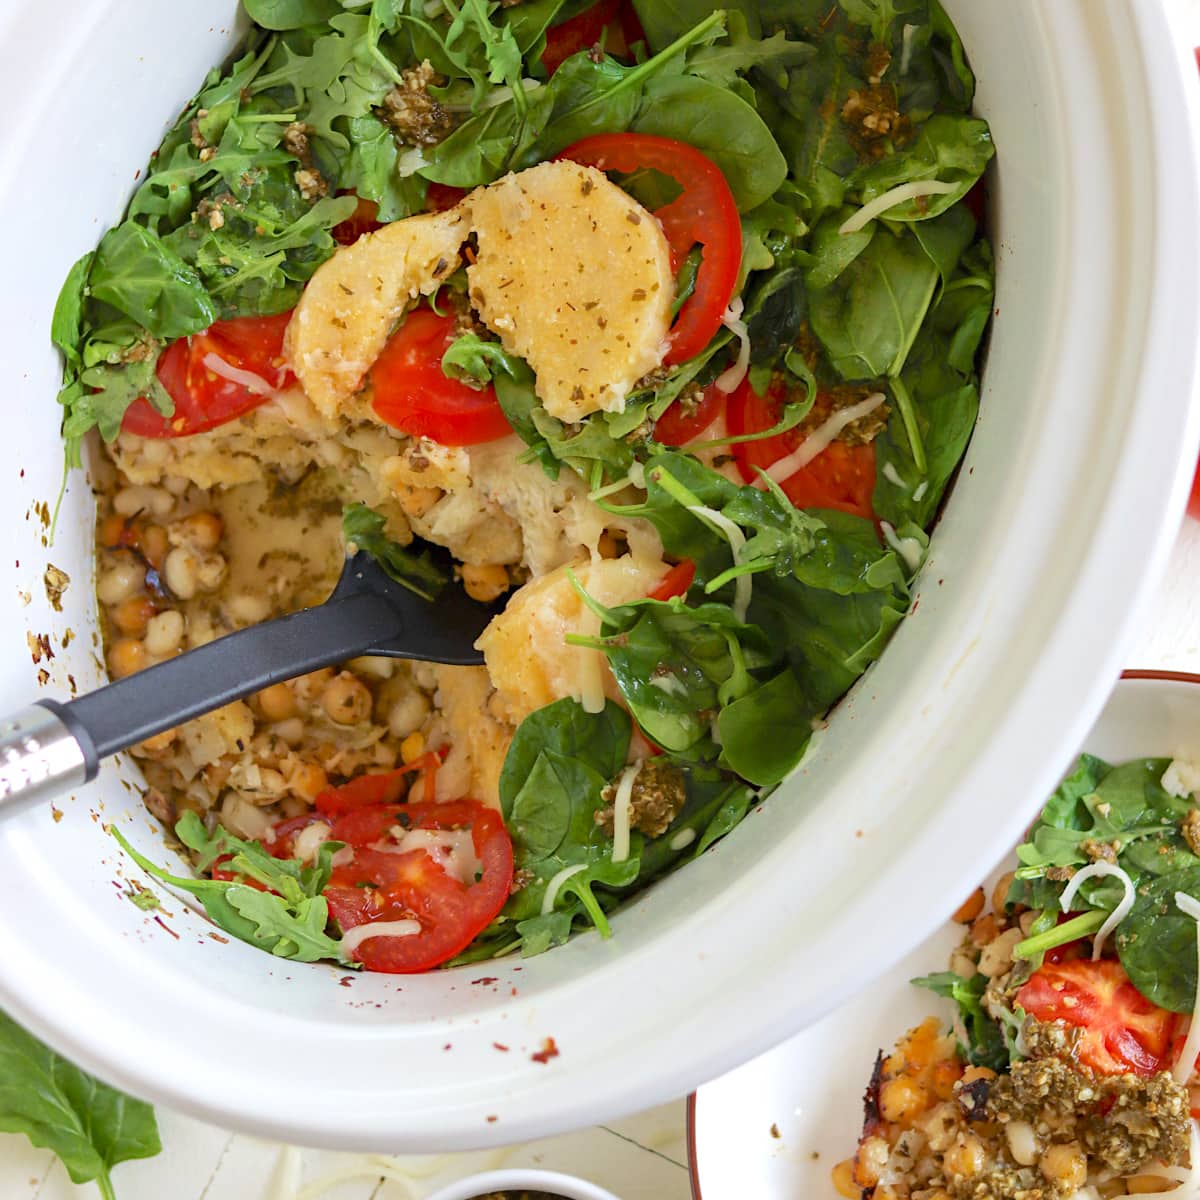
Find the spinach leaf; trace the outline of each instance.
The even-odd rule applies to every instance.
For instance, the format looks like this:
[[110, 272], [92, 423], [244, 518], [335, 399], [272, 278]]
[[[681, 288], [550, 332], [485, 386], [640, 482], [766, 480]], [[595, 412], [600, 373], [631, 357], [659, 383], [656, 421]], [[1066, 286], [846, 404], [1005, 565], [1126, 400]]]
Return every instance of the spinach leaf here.
[[251, 20], [264, 28], [272, 30], [290, 30], [322, 23], [342, 10], [342, 5], [336, 0], [244, 0], [244, 7]]
[[179, 338], [206, 329], [216, 318], [216, 309], [197, 273], [154, 234], [128, 219], [102, 238], [87, 276], [89, 295], [128, 315], [155, 336], [167, 339]]
[[1165, 874], [1139, 886], [1133, 908], [1118, 929], [1115, 940], [1121, 963], [1137, 990], [1154, 1004], [1173, 1012], [1192, 1013], [1197, 987], [1197, 937], [1195, 920], [1179, 910], [1174, 898], [1177, 891], [1200, 899], [1200, 867], [1193, 867]]
[[1013, 1028], [1003, 1028], [983, 1007], [982, 998], [989, 981], [985, 975], [977, 974], [967, 979], [948, 971], [914, 979], [912, 983], [954, 1002], [967, 1042], [962, 1047], [963, 1057], [972, 1065], [987, 1068], [998, 1073], [1005, 1073], [1016, 1058], [1016, 1035], [1022, 1021], [1014, 1015]]
[[352, 545], [371, 556], [383, 569], [389, 577], [428, 601], [434, 601], [449, 581], [449, 575], [433, 558], [428, 549], [417, 555], [386, 536], [384, 516], [364, 504], [358, 503], [347, 507], [343, 514], [343, 532], [347, 547]]
[[809, 291], [811, 325], [836, 371], [848, 381], [900, 374], [930, 306], [938, 280], [938, 271], [915, 238], [880, 230], [868, 245], [828, 287]]
[[787, 668], [774, 678], [723, 708], [718, 719], [722, 764], [757, 786], [774, 786], [790, 773], [803, 757], [811, 732], [802, 716], [805, 706], [805, 696], [793, 672]]
[[[633, 5], [652, 51], [659, 52], [713, 13], [718, 6], [714, 0], [634, 0]], [[756, 5], [750, 0], [732, 0], [719, 6], [729, 13], [738, 13], [743, 19], [748, 36], [756, 38], [762, 33]]]
[[645, 85], [645, 106], [632, 125], [633, 131], [681, 140], [701, 150], [721, 168], [741, 212], [749, 211], [772, 197], [788, 175], [787, 163], [770, 129], [753, 107], [732, 90], [691, 75], [674, 76], [660, 75]]
[[[201, 871], [228, 854], [226, 868], [237, 877], [231, 880], [173, 876], [137, 852], [114, 825], [110, 833], [141, 868], [162, 882], [198, 897], [212, 921], [230, 935], [282, 958], [305, 962], [333, 959], [345, 966], [359, 966], [341, 954], [341, 943], [326, 933], [329, 917], [327, 902], [321, 893], [332, 873], [332, 856], [342, 844], [327, 842], [321, 846], [316, 865], [309, 867], [294, 861], [276, 859], [255, 842], [246, 842], [220, 828], [210, 836], [195, 813], [188, 812], [178, 821], [175, 832], [184, 844], [197, 853]], [[240, 879], [250, 879], [271, 890], [261, 891]]]
[[113, 1200], [115, 1195], [110, 1174], [113, 1167], [124, 1161], [153, 1157], [162, 1151], [153, 1108], [120, 1092], [79, 1070], [0, 1012], [0, 1130], [26, 1135], [33, 1145], [51, 1150], [60, 1158], [74, 1184], [96, 1181], [103, 1200]]
[[888, 221], [919, 222], [940, 215], [963, 198], [979, 179], [995, 152], [987, 122], [960, 115], [937, 114], [920, 126], [913, 141], [900, 152], [890, 155], [878, 163], [858, 170], [851, 178], [851, 188], [857, 187], [863, 204], [901, 184], [934, 179], [955, 185], [954, 191], [908, 200], [889, 208], [884, 215]]

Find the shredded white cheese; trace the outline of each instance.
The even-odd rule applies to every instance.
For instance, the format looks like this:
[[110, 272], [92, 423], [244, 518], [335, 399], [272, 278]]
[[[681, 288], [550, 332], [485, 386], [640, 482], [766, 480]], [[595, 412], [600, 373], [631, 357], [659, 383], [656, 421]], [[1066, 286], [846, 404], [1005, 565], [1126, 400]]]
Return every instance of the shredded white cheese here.
[[914, 502], [920, 502], [928, 491], [929, 483], [928, 479], [923, 479], [913, 491], [912, 498]]
[[[745, 534], [738, 525], [723, 514], [707, 506], [701, 505], [687, 505], [687, 510], [708, 523], [718, 532], [722, 534], [730, 544], [734, 566], [740, 565], [742, 552], [746, 542]], [[732, 611], [739, 622], [745, 621], [752, 596], [753, 581], [750, 573], [736, 577], [734, 600], [732, 606]]]
[[880, 521], [880, 527], [886, 543], [902, 560], [911, 572], [917, 571], [923, 562], [924, 550], [921, 544], [916, 538], [908, 537], [903, 538], [899, 537], [894, 528], [888, 522]]
[[313, 861], [321, 845], [329, 838], [331, 830], [330, 825], [324, 822], [316, 822], [302, 829], [293, 842], [294, 856], [302, 862], [309, 863]]
[[1161, 777], [1161, 785], [1172, 796], [1178, 798], [1189, 798], [1200, 789], [1200, 763], [1186, 758], [1173, 758]]
[[1060, 907], [1063, 912], [1071, 912], [1071, 904], [1083, 883], [1098, 877], [1112, 877], [1121, 880], [1124, 891], [1122, 900], [1104, 922], [1094, 937], [1092, 960], [1096, 962], [1100, 959], [1105, 941], [1127, 915], [1135, 902], [1134, 884], [1128, 874], [1119, 866], [1103, 861], [1097, 861], [1077, 871], [1060, 896]]
[[902, 29], [902, 45], [899, 72], [902, 76], [906, 75], [910, 68], [914, 36], [920, 27], [914, 24], [905, 24]]
[[563, 868], [549, 880], [543, 899], [541, 911], [543, 915], [547, 915], [553, 911], [559, 892], [566, 881], [573, 876], [587, 869], [587, 864], [580, 863]]
[[632, 788], [645, 760], [639, 760], [625, 768], [621, 775], [616, 788], [613, 803], [614, 812], [613, 821], [613, 840], [612, 863], [627, 861], [630, 851]]
[[747, 375], [750, 362], [751, 346], [747, 324], [741, 319], [744, 311], [744, 304], [741, 297], [735, 297], [721, 319], [721, 323], [739, 339], [740, 344], [737, 358], [731, 366], [716, 379], [715, 384], [722, 393], [731, 393], [739, 387]]
[[839, 227], [839, 234], [848, 235], [859, 231], [877, 217], [894, 207], [904, 202], [926, 196], [952, 193], [960, 185], [932, 179], [911, 181], [886, 191], [864, 205]]
[[420, 934], [422, 929], [420, 922], [414, 919], [401, 919], [401, 920], [382, 922], [369, 922], [353, 927], [344, 934], [342, 940], [342, 950], [348, 956], [353, 955], [364, 941], [377, 937], [407, 937]]
[[696, 840], [696, 833], [694, 829], [689, 828], [685, 828], [676, 833], [670, 840], [668, 844], [671, 850], [675, 851], [679, 851], [689, 846], [692, 842]]
[[[839, 409], [809, 434], [795, 451], [766, 468], [766, 475], [777, 483], [781, 483], [806, 466], [830, 445], [843, 430], [880, 406], [887, 399], [882, 392], [876, 392], [855, 404]], [[765, 489], [766, 485], [761, 477], [754, 481], [754, 486]]]
[[[1200, 1054], [1200, 983], [1198, 983], [1186, 1041], [1173, 1069], [1173, 1075], [1178, 1083], [1184, 1086], [1193, 1075], [1197, 1058]], [[1196, 922], [1197, 944], [1197, 964], [1200, 971], [1200, 902], [1186, 893], [1175, 892], [1175, 901], [1178, 908]]]
[[907, 491], [903, 478], [899, 474], [892, 462], [889, 461], [884, 464], [882, 471], [883, 476], [896, 487]]
[[202, 361], [205, 368], [214, 374], [229, 381], [239, 384], [254, 394], [267, 397], [274, 397], [278, 391], [259, 375], [233, 366], [214, 353], [210, 352], [204, 356]]
[[382, 853], [399, 854], [422, 850], [452, 878], [466, 886], [474, 884], [482, 870], [482, 864], [475, 853], [473, 837], [469, 830], [433, 830], [417, 829], [407, 830], [395, 825], [390, 832], [395, 844], [377, 847]]

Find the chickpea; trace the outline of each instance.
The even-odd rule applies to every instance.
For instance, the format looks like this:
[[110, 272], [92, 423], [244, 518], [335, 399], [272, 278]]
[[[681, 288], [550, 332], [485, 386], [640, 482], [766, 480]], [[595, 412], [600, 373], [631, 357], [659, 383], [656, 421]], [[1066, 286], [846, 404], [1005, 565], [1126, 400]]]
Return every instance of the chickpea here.
[[162, 756], [169, 750], [176, 740], [176, 730], [172, 729], [146, 739], [138, 745], [137, 752], [140, 756], [155, 758]]
[[101, 603], [107, 606], [114, 606], [131, 597], [143, 589], [145, 581], [145, 569], [139, 564], [131, 559], [119, 561], [102, 575], [97, 581], [96, 590], [97, 597]]
[[395, 492], [396, 498], [403, 512], [408, 516], [419, 519], [427, 514], [443, 497], [444, 493], [439, 488], [411, 486], [403, 483]]
[[985, 899], [983, 887], [977, 887], [956, 911], [953, 915], [952, 920], [957, 923], [967, 925], [974, 921], [982, 912]]
[[292, 685], [298, 698], [303, 701], [311, 701], [317, 698], [322, 692], [335, 673], [332, 668], [322, 668], [295, 679]]
[[490, 603], [510, 589], [511, 583], [506, 567], [499, 564], [488, 564], [482, 565], [464, 564], [462, 568], [462, 579], [465, 591], [472, 599], [484, 603]]
[[117, 630], [124, 635], [139, 636], [144, 634], [148, 623], [155, 614], [156, 608], [152, 599], [145, 594], [129, 596], [110, 611], [110, 619]]
[[310, 802], [329, 785], [325, 770], [315, 763], [301, 763], [292, 773], [287, 782], [287, 787], [296, 795]]
[[166, 657], [174, 654], [179, 650], [182, 643], [185, 629], [185, 620], [183, 614], [176, 610], [169, 610], [156, 614], [148, 623], [145, 636], [145, 647], [148, 653], [156, 657]]
[[980, 1173], [984, 1165], [985, 1155], [983, 1144], [974, 1134], [965, 1133], [959, 1135], [954, 1146], [947, 1152], [943, 1161], [944, 1168], [947, 1174], [964, 1178], [970, 1178]]
[[835, 1165], [831, 1173], [831, 1181], [838, 1194], [850, 1200], [861, 1200], [862, 1189], [854, 1179], [854, 1159], [846, 1159]]
[[148, 655], [142, 642], [132, 638], [120, 638], [110, 648], [108, 654], [108, 663], [110, 672], [114, 678], [119, 679], [129, 676], [144, 668], [147, 664]]
[[175, 523], [168, 531], [168, 537], [173, 544], [189, 546], [201, 550], [213, 550], [219, 545], [223, 532], [223, 523], [218, 515], [209, 511], [202, 511], [190, 515]]
[[286, 683], [279, 683], [270, 686], [259, 692], [256, 698], [259, 709], [265, 719], [273, 723], [287, 720], [297, 713], [296, 697]]
[[900, 1076], [884, 1082], [880, 1088], [879, 1099], [879, 1107], [884, 1120], [894, 1123], [909, 1122], [925, 1109], [925, 1096], [916, 1081], [906, 1076]]
[[406, 765], [411, 765], [425, 752], [426, 742], [424, 735], [418, 732], [414, 732], [403, 739], [400, 749], [402, 762]]
[[890, 1155], [890, 1147], [884, 1139], [878, 1136], [871, 1136], [864, 1139], [859, 1148], [854, 1161], [854, 1180], [863, 1188], [870, 1188], [877, 1185], [881, 1173], [886, 1166]]
[[1010, 871], [1002, 875], [995, 885], [991, 897], [993, 910], [998, 913], [1004, 912], [1007, 906], [1008, 893], [1015, 879], [1015, 872]]
[[1001, 930], [1001, 926], [995, 914], [990, 913], [976, 919], [971, 925], [970, 932], [970, 939], [976, 946], [983, 947], [987, 945], [997, 937]]
[[127, 529], [127, 523], [125, 519], [115, 514], [104, 518], [99, 524], [97, 531], [97, 541], [100, 546], [110, 549], [114, 549], [122, 545], [122, 541]]
[[370, 716], [372, 705], [372, 697], [365, 685], [349, 672], [343, 672], [327, 684], [321, 694], [320, 703], [327, 716], [337, 724], [349, 726], [360, 723]]
[[141, 531], [138, 540], [139, 547], [146, 558], [155, 568], [161, 570], [168, 550], [168, 539], [166, 530], [163, 526], [155, 524], [149, 524]]
[[1050, 1145], [1042, 1155], [1039, 1161], [1041, 1171], [1048, 1181], [1060, 1184], [1068, 1194], [1072, 1193], [1083, 1187], [1087, 1178], [1087, 1160], [1078, 1143], [1070, 1143], [1057, 1143]]

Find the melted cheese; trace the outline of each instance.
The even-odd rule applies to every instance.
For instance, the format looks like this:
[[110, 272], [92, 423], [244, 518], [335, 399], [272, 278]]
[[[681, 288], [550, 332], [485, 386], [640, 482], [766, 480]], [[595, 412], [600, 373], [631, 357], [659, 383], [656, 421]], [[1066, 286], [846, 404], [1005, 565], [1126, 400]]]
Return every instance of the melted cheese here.
[[422, 930], [420, 922], [414, 919], [402, 919], [397, 921], [377, 922], [369, 922], [353, 927], [343, 935], [341, 946], [345, 955], [350, 958], [365, 941], [378, 937], [408, 937], [420, 934]]
[[395, 845], [375, 847], [384, 853], [399, 854], [415, 851], [423, 851], [451, 877], [466, 886], [474, 885], [481, 873], [482, 866], [475, 852], [472, 835], [469, 830], [432, 830], [420, 829], [406, 830], [396, 826], [392, 831]]
[[1123, 898], [1099, 929], [1094, 937], [1092, 958], [1094, 962], [1100, 959], [1105, 941], [1130, 912], [1135, 900], [1134, 885], [1129, 875], [1119, 866], [1103, 861], [1097, 861], [1086, 866], [1076, 872], [1060, 896], [1059, 903], [1062, 912], [1070, 912], [1072, 902], [1082, 884], [1092, 878], [1111, 877], [1119, 879], [1123, 886]]

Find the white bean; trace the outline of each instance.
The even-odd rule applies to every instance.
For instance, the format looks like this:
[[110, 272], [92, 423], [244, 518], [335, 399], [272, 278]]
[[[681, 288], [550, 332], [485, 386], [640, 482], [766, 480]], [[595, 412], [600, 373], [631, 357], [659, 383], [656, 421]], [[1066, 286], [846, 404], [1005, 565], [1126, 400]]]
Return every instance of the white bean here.
[[170, 493], [160, 488], [137, 486], [129, 486], [118, 491], [113, 499], [113, 508], [119, 514], [126, 517], [148, 511], [157, 516], [165, 516], [174, 507], [175, 499]]
[[96, 593], [101, 603], [110, 606], [116, 605], [141, 590], [145, 581], [145, 567], [131, 561], [122, 561], [117, 563], [102, 575], [97, 582]]
[[166, 585], [174, 595], [183, 600], [192, 599], [199, 589], [199, 567], [195, 554], [186, 548], [176, 547], [169, 552], [164, 563], [163, 575]]
[[347, 664], [349, 668], [359, 674], [383, 680], [389, 679], [393, 675], [395, 668], [395, 660], [387, 657], [373, 656], [361, 656], [353, 659]]
[[390, 733], [396, 738], [404, 738], [421, 728], [430, 712], [430, 707], [423, 693], [414, 690], [404, 695], [392, 706], [388, 720]]
[[228, 602], [228, 612], [233, 621], [239, 624], [255, 624], [266, 619], [270, 613], [270, 601], [264, 596], [247, 593], [240, 593], [231, 597]]
[[186, 622], [182, 613], [175, 610], [167, 610], [156, 615], [148, 621], [144, 642], [148, 652], [157, 657], [164, 657], [172, 654], [181, 646]]

